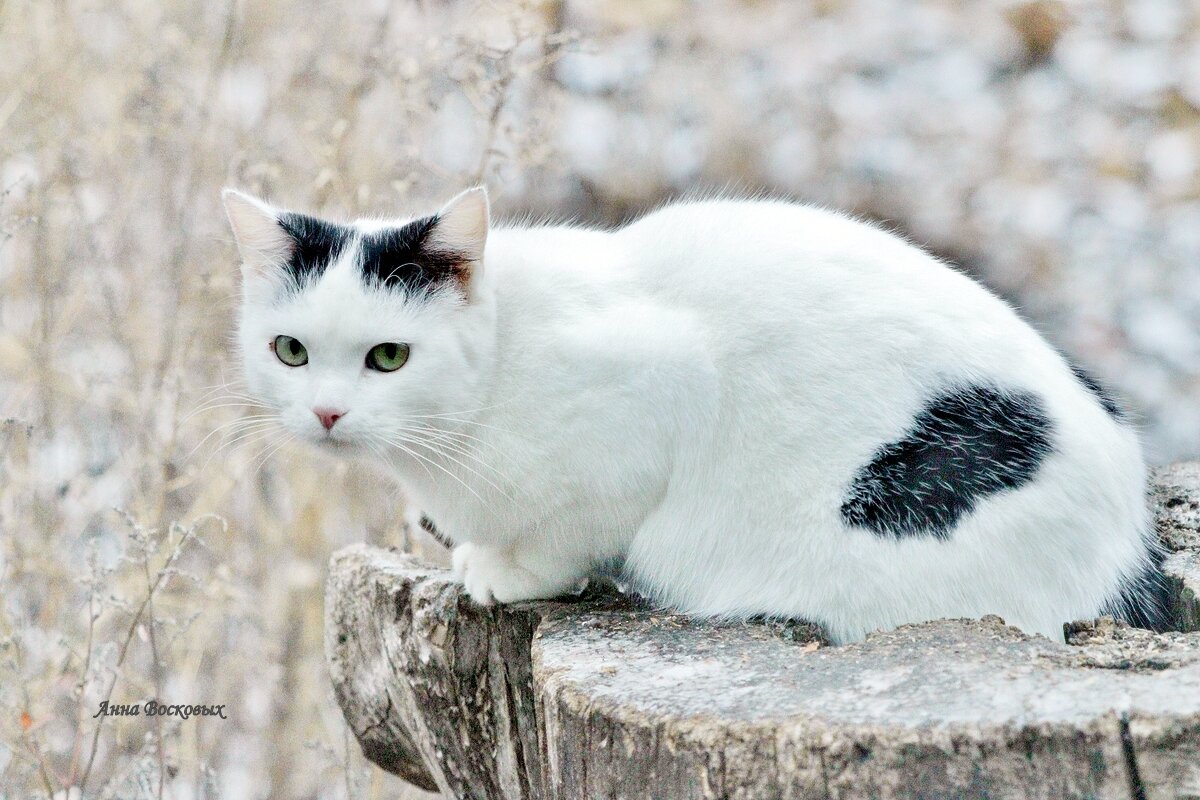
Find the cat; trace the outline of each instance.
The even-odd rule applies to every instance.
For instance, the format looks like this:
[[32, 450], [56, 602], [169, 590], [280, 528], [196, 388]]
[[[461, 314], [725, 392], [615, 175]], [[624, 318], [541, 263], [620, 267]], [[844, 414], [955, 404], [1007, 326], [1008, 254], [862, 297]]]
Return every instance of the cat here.
[[455, 543], [452, 564], [470, 596], [481, 604], [549, 598], [573, 591], [599, 568], [616, 563], [624, 580], [657, 603], [701, 617], [796, 617], [822, 624], [835, 642], [857, 641], [873, 630], [939, 618], [996, 615], [1030, 633], [1063, 641], [1063, 622], [1112, 612], [1148, 628], [1166, 625], [1159, 550], [1146, 503], [1146, 468], [1135, 429], [1108, 394], [981, 285], [894, 234], [842, 214], [785, 201], [705, 199], [670, 204], [612, 231], [568, 225], [491, 225], [486, 190], [475, 187], [427, 217], [341, 224], [278, 208], [230, 189], [223, 196], [243, 264], [238, 338], [247, 385], [294, 436], [336, 455], [379, 461], [398, 477], [410, 501]]

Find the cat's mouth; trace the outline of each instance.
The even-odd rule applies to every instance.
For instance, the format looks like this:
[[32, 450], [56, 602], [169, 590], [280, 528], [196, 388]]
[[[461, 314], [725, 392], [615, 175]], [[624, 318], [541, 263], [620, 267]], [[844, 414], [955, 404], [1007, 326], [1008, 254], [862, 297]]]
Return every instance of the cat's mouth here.
[[336, 438], [330, 435], [326, 435], [316, 439], [314, 445], [332, 452], [337, 452], [342, 453], [358, 449], [358, 443], [354, 441], [342, 438]]

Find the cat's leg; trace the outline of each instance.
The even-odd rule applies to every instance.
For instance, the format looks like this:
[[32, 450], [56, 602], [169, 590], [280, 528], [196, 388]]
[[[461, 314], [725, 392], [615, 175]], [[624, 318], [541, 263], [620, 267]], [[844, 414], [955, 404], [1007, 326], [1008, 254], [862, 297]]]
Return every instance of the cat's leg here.
[[408, 504], [404, 512], [404, 520], [410, 538], [417, 538], [426, 536], [448, 550], [452, 550], [454, 546], [452, 539], [448, 536], [446, 531], [439, 529], [434, 521], [416, 506]]
[[473, 599], [482, 605], [490, 605], [494, 602], [504, 603], [551, 598], [577, 589], [585, 578], [585, 570], [566, 564], [554, 562], [543, 555], [545, 549], [521, 545], [498, 548], [465, 542], [455, 548], [452, 555], [453, 571]]

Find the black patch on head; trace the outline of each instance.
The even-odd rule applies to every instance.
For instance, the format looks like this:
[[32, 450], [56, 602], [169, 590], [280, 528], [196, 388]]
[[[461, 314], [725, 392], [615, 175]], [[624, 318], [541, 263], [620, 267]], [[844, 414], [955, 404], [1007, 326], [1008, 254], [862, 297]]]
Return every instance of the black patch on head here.
[[1174, 594], [1169, 579], [1161, 570], [1166, 553], [1158, 543], [1151, 543], [1150, 562], [1135, 579], [1123, 586], [1119, 596], [1107, 603], [1104, 612], [1118, 619], [1122, 619], [1134, 627], [1146, 629], [1161, 633], [1174, 629]]
[[278, 218], [278, 224], [292, 239], [295, 245], [285, 267], [295, 287], [300, 288], [321, 276], [325, 270], [343, 251], [353, 235], [353, 230], [346, 226], [339, 225], [306, 215], [292, 212], [285, 212]]
[[362, 251], [361, 272], [367, 284], [401, 291], [410, 296], [425, 294], [453, 280], [464, 286], [470, 261], [463, 254], [431, 245], [431, 234], [440, 219], [435, 215], [419, 219], [400, 227], [389, 228], [364, 235], [361, 244]]
[[1030, 482], [1050, 449], [1051, 424], [1038, 397], [1030, 393], [1005, 391], [985, 386], [967, 386], [936, 395], [914, 419], [912, 427], [902, 439], [883, 445], [868, 464], [858, 470], [840, 510], [846, 525], [865, 528], [882, 537], [900, 538], [927, 535], [946, 540], [960, 518], [972, 511], [979, 499]]
[[1081, 367], [1075, 364], [1068, 362], [1074, 375], [1091, 393], [1100, 403], [1106, 412], [1114, 419], [1120, 421], [1126, 419], [1123, 410], [1102, 384], [1093, 376]]

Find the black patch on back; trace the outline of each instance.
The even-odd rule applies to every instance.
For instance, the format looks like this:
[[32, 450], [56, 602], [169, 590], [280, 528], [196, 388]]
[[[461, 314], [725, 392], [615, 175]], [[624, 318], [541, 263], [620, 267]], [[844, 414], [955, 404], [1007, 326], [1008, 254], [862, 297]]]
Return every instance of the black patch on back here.
[[470, 262], [460, 253], [431, 246], [430, 235], [440, 218], [435, 215], [419, 219], [400, 227], [389, 228], [364, 235], [361, 244], [362, 249], [361, 272], [367, 284], [401, 291], [410, 296], [427, 293], [453, 280], [464, 285]]
[[294, 285], [298, 289], [321, 276], [325, 270], [343, 251], [355, 233], [351, 228], [322, 220], [315, 217], [293, 212], [285, 212], [279, 216], [278, 223], [294, 242], [294, 248], [285, 267]]
[[1068, 362], [1074, 375], [1093, 395], [1100, 403], [1106, 412], [1115, 420], [1121, 421], [1125, 419], [1124, 411], [1102, 384], [1093, 376], [1081, 367], [1075, 364]]
[[846, 525], [865, 528], [882, 537], [899, 538], [928, 535], [947, 540], [958, 519], [971, 512], [980, 498], [1029, 483], [1051, 449], [1050, 436], [1052, 427], [1037, 396], [1023, 392], [1009, 392], [986, 386], [969, 386], [948, 391], [933, 398], [914, 419], [912, 427], [902, 439], [881, 446], [870, 462], [858, 470], [840, 510]]
[[1106, 604], [1105, 613], [1127, 622], [1134, 627], [1146, 629], [1161, 633], [1174, 629], [1174, 597], [1169, 580], [1162, 570], [1162, 565], [1167, 553], [1156, 543], [1150, 551], [1151, 562], [1135, 579], [1123, 587], [1119, 596]]

